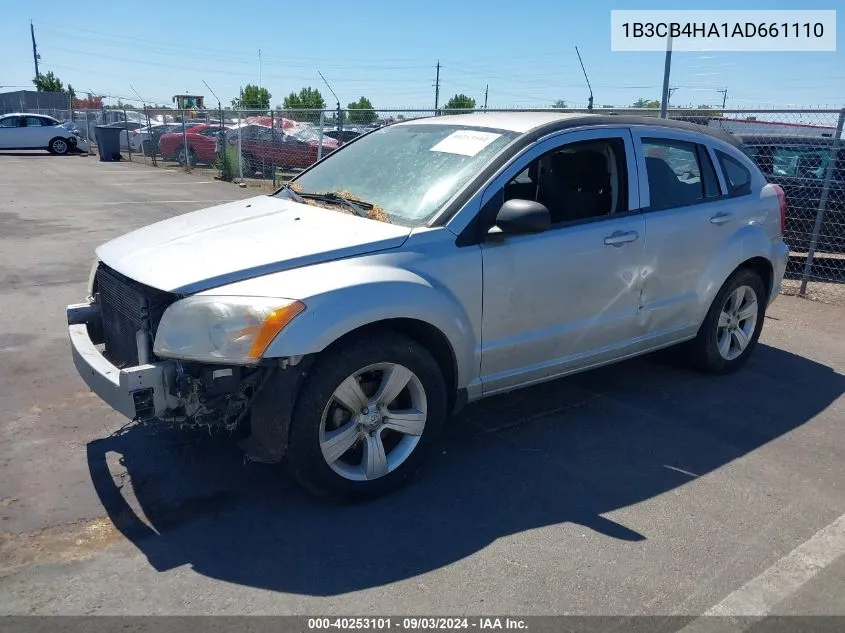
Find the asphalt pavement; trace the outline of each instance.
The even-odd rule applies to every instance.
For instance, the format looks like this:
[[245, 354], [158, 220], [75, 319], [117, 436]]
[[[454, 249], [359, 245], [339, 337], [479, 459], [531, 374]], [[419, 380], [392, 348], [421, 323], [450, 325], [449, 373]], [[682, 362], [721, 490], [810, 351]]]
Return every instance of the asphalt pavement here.
[[227, 437], [194, 431], [131, 427], [88, 391], [72, 366], [66, 329], [64, 306], [83, 300], [94, 248], [108, 239], [161, 218], [259, 193], [194, 174], [73, 156], [7, 152], [0, 161], [0, 614], [513, 614], [686, 615], [845, 614], [845, 432], [845, 308], [781, 296], [771, 308], [758, 349], [744, 370], [727, 378], [706, 377], [679, 368], [663, 355], [639, 359], [470, 405], [449, 427], [442, 449], [418, 482], [389, 497], [361, 506], [327, 506], [300, 491], [279, 466], [247, 463]]

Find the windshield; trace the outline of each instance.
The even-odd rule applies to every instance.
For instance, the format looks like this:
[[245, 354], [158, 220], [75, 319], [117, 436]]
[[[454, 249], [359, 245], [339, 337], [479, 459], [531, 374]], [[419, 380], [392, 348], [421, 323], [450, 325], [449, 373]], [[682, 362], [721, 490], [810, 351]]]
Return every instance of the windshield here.
[[319, 142], [319, 133], [313, 127], [299, 126], [301, 127], [285, 130], [286, 134], [300, 141], [305, 142]]
[[308, 193], [346, 192], [382, 208], [392, 222], [413, 226], [422, 225], [436, 213], [442, 205], [476, 174], [483, 165], [519, 134], [515, 132], [486, 130], [455, 125], [409, 124], [385, 127], [360, 138], [296, 178], [292, 186], [297, 190]]

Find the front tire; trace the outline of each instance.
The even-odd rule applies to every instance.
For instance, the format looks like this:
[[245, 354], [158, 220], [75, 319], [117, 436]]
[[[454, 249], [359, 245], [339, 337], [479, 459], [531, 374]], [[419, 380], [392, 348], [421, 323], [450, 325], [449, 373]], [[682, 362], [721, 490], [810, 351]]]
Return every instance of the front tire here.
[[707, 373], [725, 375], [736, 371], [745, 364], [756, 346], [762, 329], [767, 304], [766, 287], [759, 275], [750, 269], [742, 268], [737, 271], [726, 281], [715, 298], [695, 338], [686, 346], [689, 357], [695, 367]]
[[56, 137], [51, 140], [48, 146], [48, 150], [53, 154], [58, 155], [63, 155], [67, 154], [70, 150], [70, 143], [65, 139], [60, 137]]
[[443, 375], [437, 363], [427, 350], [411, 339], [397, 333], [387, 332], [378, 336], [358, 338], [328, 351], [319, 357], [311, 369], [294, 408], [286, 460], [289, 471], [298, 482], [310, 491], [333, 501], [354, 502], [375, 498], [396, 490], [417, 473], [426, 456], [437, 443], [447, 416], [447, 392]]

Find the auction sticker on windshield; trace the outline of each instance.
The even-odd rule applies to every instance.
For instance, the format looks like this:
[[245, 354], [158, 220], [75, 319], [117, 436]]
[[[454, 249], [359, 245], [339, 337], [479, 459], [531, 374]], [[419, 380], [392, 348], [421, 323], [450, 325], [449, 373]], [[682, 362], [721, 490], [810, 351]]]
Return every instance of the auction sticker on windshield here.
[[442, 152], [470, 156], [474, 156], [495, 140], [501, 136], [501, 134], [479, 131], [463, 130], [459, 130], [452, 133], [448, 136], [432, 147], [430, 151]]

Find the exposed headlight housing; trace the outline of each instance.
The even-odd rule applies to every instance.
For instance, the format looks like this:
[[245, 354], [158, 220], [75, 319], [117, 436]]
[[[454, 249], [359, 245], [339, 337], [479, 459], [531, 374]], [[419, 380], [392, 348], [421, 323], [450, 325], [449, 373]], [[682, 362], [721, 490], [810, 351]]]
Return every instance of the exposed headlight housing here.
[[305, 305], [299, 301], [275, 298], [216, 296], [193, 296], [178, 301], [167, 308], [159, 324], [154, 343], [154, 352], [157, 356], [210, 363], [255, 364], [260, 360], [268, 346], [280, 331], [295, 317], [305, 309]]

